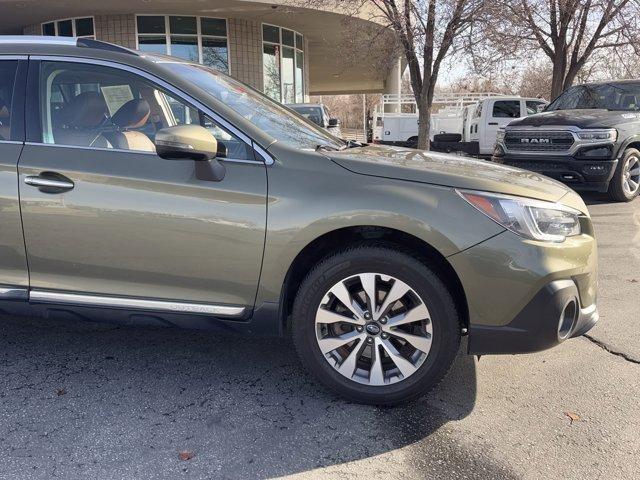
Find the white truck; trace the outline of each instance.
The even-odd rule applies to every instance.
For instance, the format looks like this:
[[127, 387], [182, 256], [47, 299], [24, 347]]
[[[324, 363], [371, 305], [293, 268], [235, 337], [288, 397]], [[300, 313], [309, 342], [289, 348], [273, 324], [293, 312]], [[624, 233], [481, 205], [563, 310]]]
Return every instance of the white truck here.
[[[446, 151], [459, 151], [478, 156], [488, 156], [492, 154], [498, 130], [518, 118], [538, 113], [547, 103], [544, 99], [500, 95], [493, 93], [456, 93], [436, 95], [434, 99], [434, 111], [431, 119], [430, 138], [433, 150]], [[378, 143], [412, 147], [417, 146], [418, 128], [418, 118], [417, 109], [413, 95], [384, 95], [381, 103], [376, 109], [372, 134], [372, 143]], [[390, 105], [395, 112], [389, 113]]]

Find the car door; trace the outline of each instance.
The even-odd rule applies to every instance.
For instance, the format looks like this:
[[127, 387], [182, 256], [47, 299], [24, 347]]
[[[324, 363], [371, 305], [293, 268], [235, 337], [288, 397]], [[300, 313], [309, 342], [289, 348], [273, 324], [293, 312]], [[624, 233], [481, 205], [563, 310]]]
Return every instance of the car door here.
[[484, 107], [484, 101], [479, 101], [473, 111], [469, 127], [469, 141], [474, 142], [480, 142], [479, 125], [482, 123], [483, 119], [487, 114], [486, 109], [482, 107]]
[[16, 178], [16, 168], [24, 141], [24, 90], [28, 63], [26, 57], [0, 56], [0, 253], [0, 299], [26, 298], [28, 283], [28, 274], [20, 216], [18, 189]]
[[[18, 165], [20, 199], [33, 298], [70, 294], [109, 298], [116, 297], [174, 300], [220, 305], [253, 306], [262, 259], [266, 222], [266, 165], [255, 157], [249, 139], [211, 112], [206, 113], [194, 108], [183, 94], [142, 72], [92, 61], [74, 60], [50, 60], [32, 61], [29, 68], [28, 139]], [[209, 180], [201, 162], [163, 160], [155, 154], [153, 139], [157, 129], [183, 123], [198, 123], [209, 129], [219, 141], [218, 156], [226, 168], [226, 177], [220, 182]]]
[[487, 120], [485, 124], [485, 131], [481, 138], [480, 149], [481, 153], [490, 153], [494, 147], [498, 130], [505, 127], [512, 121], [521, 116], [521, 105], [520, 100], [513, 99], [507, 100], [493, 100], [487, 113]]

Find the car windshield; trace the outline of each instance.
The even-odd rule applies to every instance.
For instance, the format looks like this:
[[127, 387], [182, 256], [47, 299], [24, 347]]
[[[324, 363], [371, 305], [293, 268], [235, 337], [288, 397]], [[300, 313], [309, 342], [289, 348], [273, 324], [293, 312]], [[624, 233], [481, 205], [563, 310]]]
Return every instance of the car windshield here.
[[172, 72], [193, 83], [245, 118], [270, 136], [281, 142], [297, 148], [318, 149], [316, 148], [339, 149], [346, 148], [346, 142], [332, 135], [289, 110], [282, 105], [242, 83], [206, 66], [190, 63], [185, 63], [160, 57], [152, 57], [151, 59], [161, 64]]
[[563, 93], [547, 107], [547, 111], [579, 109], [602, 109], [624, 111], [640, 111], [640, 82], [624, 82], [622, 83], [608, 83], [593, 85], [582, 85], [571, 87]]

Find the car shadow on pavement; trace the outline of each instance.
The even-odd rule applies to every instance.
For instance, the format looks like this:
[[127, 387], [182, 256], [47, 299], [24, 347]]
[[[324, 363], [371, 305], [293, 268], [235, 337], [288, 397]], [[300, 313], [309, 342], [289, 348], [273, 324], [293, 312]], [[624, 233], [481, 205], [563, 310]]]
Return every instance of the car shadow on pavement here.
[[580, 192], [581, 197], [587, 206], [592, 205], [612, 203], [612, 200], [609, 198], [607, 193], [589, 192]]
[[[169, 478], [187, 471], [195, 478], [269, 478], [365, 459], [413, 444], [437, 439], [447, 435], [438, 431], [445, 423], [469, 416], [476, 401], [475, 358], [460, 354], [447, 378], [432, 392], [418, 401], [404, 406], [381, 408], [349, 403], [328, 393], [302, 370], [289, 339], [250, 339], [179, 330], [119, 327], [83, 322], [7, 317], [0, 319], [0, 411], [13, 413], [0, 416], [0, 448], [4, 466], [0, 467], [2, 478], [21, 478], [20, 472], [56, 472], [60, 477], [128, 478]], [[445, 448], [440, 461], [461, 463], [464, 453], [455, 445]], [[178, 451], [194, 452], [191, 460], [179, 461]]]

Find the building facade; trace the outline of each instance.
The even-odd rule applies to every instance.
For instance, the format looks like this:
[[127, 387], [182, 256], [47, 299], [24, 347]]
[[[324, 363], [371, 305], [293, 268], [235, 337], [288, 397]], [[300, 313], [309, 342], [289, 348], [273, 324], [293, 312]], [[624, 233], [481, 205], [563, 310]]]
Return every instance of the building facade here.
[[166, 54], [206, 64], [225, 72], [284, 103], [306, 102], [311, 94], [374, 93], [395, 93], [399, 87], [395, 49], [389, 48], [394, 36], [373, 20], [362, 17], [347, 16], [337, 11], [295, 7], [286, 1], [206, 0], [169, 1], [143, 0], [137, 2], [117, 0], [107, 2], [69, 0], [63, 3], [25, 0], [18, 4], [0, 0], [0, 6], [8, 15], [0, 15], [0, 33], [33, 35], [89, 37], [144, 51]]

